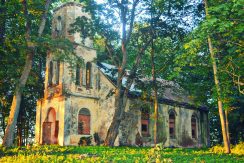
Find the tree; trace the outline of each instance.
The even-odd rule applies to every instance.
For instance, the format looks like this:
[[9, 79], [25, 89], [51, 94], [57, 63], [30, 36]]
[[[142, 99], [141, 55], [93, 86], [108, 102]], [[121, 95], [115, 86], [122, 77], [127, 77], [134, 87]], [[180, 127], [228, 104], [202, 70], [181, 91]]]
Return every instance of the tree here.
[[[240, 86], [236, 83], [242, 83], [237, 81], [241, 81], [242, 77], [241, 63], [239, 62], [241, 59], [241, 48], [239, 39], [243, 30], [241, 21], [238, 20], [243, 13], [241, 9], [240, 1], [208, 1], [211, 7], [205, 9], [210, 9], [206, 14], [207, 18], [205, 19], [189, 34], [188, 41], [184, 46], [183, 54], [178, 56], [177, 62], [179, 67], [178, 70], [185, 75], [180, 77], [189, 83], [189, 86], [196, 90], [200, 88], [202, 89], [194, 95], [203, 93], [202, 96], [208, 106], [210, 106], [215, 103], [218, 103], [219, 115], [222, 120], [221, 124], [223, 129], [222, 133], [226, 140], [225, 145], [227, 154], [229, 152], [228, 147], [228, 140], [226, 132], [226, 123], [224, 114], [224, 110], [235, 107], [235, 108], [242, 107], [234, 105], [240, 96], [236, 96], [239, 92], [241, 95]], [[196, 81], [197, 85], [190, 84], [189, 80], [189, 79], [193, 79]], [[211, 74], [209, 70], [212, 66], [212, 70]], [[210, 75], [215, 76], [211, 79]], [[234, 80], [233, 76], [237, 76]], [[211, 55], [209, 56], [209, 51]]]
[[[150, 18], [151, 1], [145, 1], [135, 0], [131, 2], [126, 0], [116, 1], [104, 1], [103, 3], [97, 4], [93, 1], [85, 1], [85, 7], [87, 12], [91, 13], [91, 20], [84, 17], [78, 18], [74, 25], [74, 31], [79, 31], [82, 37], [92, 37], [103, 52], [103, 55], [98, 57], [108, 60], [118, 67], [118, 76], [116, 85], [117, 85], [115, 93], [115, 113], [105, 141], [105, 145], [113, 146], [115, 140], [118, 134], [119, 126], [124, 114], [125, 106], [127, 102], [127, 96], [131, 86], [138, 73], [142, 57], [150, 46], [151, 46], [153, 39], [164, 37], [164, 34], [168, 32], [172, 35], [175, 31], [171, 27], [177, 27], [176, 22], [182, 20], [178, 16], [183, 13], [177, 14], [177, 10], [183, 10], [185, 1], [181, 0], [172, 2], [173, 1], [157, 1], [153, 2], [154, 16]], [[129, 75], [125, 73], [127, 68], [130, 69]], [[126, 79], [126, 83], [122, 84], [122, 79]], [[175, 20], [173, 24], [171, 20]], [[173, 32], [169, 32], [170, 28]], [[157, 34], [153, 34], [154, 31]]]
[[[28, 78], [32, 65], [36, 47], [33, 44], [31, 40], [31, 22], [30, 18], [28, 5], [27, 1], [24, 0], [22, 3], [24, 12], [24, 16], [26, 20], [26, 31], [25, 36], [27, 49], [26, 54], [26, 60], [25, 65], [18, 83], [17, 83], [15, 88], [15, 92], [10, 110], [10, 113], [6, 130], [3, 141], [3, 145], [8, 147], [12, 145], [14, 137], [15, 126], [16, 126], [21, 101], [23, 88], [25, 87]], [[51, 0], [47, 0], [45, 5], [45, 9], [41, 18], [40, 24], [38, 30], [38, 37], [41, 37], [46, 23], [47, 14]]]

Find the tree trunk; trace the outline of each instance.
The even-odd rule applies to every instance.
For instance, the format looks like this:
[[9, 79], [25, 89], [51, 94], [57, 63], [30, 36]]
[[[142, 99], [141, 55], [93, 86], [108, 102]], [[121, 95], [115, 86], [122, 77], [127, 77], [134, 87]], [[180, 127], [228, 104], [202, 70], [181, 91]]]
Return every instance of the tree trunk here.
[[19, 82], [16, 87], [15, 92], [10, 110], [10, 114], [8, 120], [8, 122], [6, 130], [3, 141], [3, 145], [7, 147], [8, 147], [12, 146], [14, 138], [15, 127], [16, 125], [19, 112], [21, 99], [22, 93], [22, 89], [25, 87], [26, 83], [28, 77], [32, 66], [33, 54], [34, 53], [29, 53], [27, 56], [25, 66], [20, 79]]
[[[12, 105], [11, 103], [10, 113], [6, 130], [3, 141], [3, 146], [9, 147], [13, 145], [14, 136], [15, 128], [17, 122], [17, 118], [18, 118], [21, 100], [22, 92], [25, 87], [28, 77], [32, 67], [32, 65], [35, 49], [30, 43], [31, 43], [30, 38], [30, 33], [31, 29], [30, 21], [28, 13], [27, 4], [26, 0], [24, 0], [23, 3], [24, 13], [27, 21], [26, 22], [26, 36], [27, 48], [27, 52], [25, 64], [24, 69], [18, 83], [16, 85], [15, 91], [15, 95], [13, 96]], [[42, 34], [46, 23], [46, 19], [48, 10], [51, 0], [47, 0], [46, 3], [45, 8], [38, 31], [38, 35], [40, 38]]]
[[[117, 81], [119, 85], [118, 86], [115, 93], [115, 111], [112, 122], [108, 130], [106, 138], [104, 144], [106, 146], [113, 146], [114, 144], [114, 142], [117, 136], [119, 131], [119, 127], [121, 122], [124, 115], [124, 111], [127, 103], [129, 90], [133, 82], [139, 64], [142, 56], [144, 52], [146, 47], [148, 46], [151, 41], [150, 39], [140, 51], [138, 54], [133, 67], [128, 78], [127, 79], [126, 87], [124, 88], [122, 88], [122, 77], [124, 76], [118, 77], [118, 81]], [[121, 83], [119, 82], [120, 80], [121, 82]]]
[[121, 94], [122, 90], [120, 89], [121, 90], [116, 90], [115, 97], [115, 111], [112, 122], [107, 133], [106, 138], [104, 144], [106, 146], [114, 146], [114, 143], [116, 139], [119, 132], [119, 128], [122, 118], [122, 117], [124, 114], [124, 110], [125, 106], [123, 106], [123, 100], [127, 101], [127, 99], [125, 99], [121, 98]]
[[22, 120], [21, 111], [20, 114], [18, 118], [17, 133], [18, 140], [17, 138], [18, 142], [17, 143], [19, 147], [22, 146], [22, 139], [23, 141], [22, 134], [22, 125], [21, 118]]
[[121, 47], [122, 57], [122, 61], [121, 65], [118, 69], [117, 88], [115, 92], [115, 111], [112, 122], [108, 130], [104, 144], [104, 145], [109, 146], [113, 146], [116, 138], [118, 134], [119, 130], [120, 123], [124, 114], [125, 105], [124, 107], [123, 104], [127, 102], [127, 96], [128, 95], [124, 96], [126, 91], [123, 91], [122, 88], [122, 80], [124, 76], [125, 72], [125, 68], [127, 63], [127, 56], [126, 41], [127, 43], [126, 36], [126, 17], [128, 9], [126, 5], [127, 5], [128, 1], [126, 0], [121, 2], [120, 10], [121, 12], [122, 33], [122, 42]]
[[152, 78], [153, 88], [154, 96], [153, 100], [154, 106], [154, 144], [156, 147], [157, 142], [158, 144], [157, 138], [158, 122], [158, 103], [157, 90], [156, 75], [155, 68], [154, 53], [154, 49], [153, 42], [152, 40], [151, 53], [151, 57], [152, 73]]
[[[222, 131], [222, 134], [224, 143], [225, 151], [226, 153], [230, 153], [230, 146], [229, 141], [227, 135], [227, 133], [225, 119], [223, 110], [223, 106], [221, 98], [221, 89], [220, 89], [218, 76], [216, 60], [215, 58], [214, 51], [212, 44], [212, 42], [210, 37], [208, 34], [208, 44], [210, 53], [210, 57], [212, 62], [214, 76], [214, 80], [217, 91], [218, 104], [218, 108], [220, 119]], [[207, 19], [209, 17], [208, 10], [207, 0], [204, 1], [205, 5], [205, 11]]]
[[225, 117], [226, 123], [227, 137], [229, 145], [230, 147], [230, 142], [229, 129], [228, 116], [228, 110], [225, 110]]

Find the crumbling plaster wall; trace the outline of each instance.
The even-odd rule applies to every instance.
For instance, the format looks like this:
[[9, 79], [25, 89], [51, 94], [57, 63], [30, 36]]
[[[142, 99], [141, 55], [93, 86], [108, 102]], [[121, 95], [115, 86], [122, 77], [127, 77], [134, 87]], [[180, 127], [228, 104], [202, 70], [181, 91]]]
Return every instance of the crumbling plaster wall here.
[[[65, 119], [66, 128], [67, 132], [65, 132], [66, 138], [65, 144], [77, 145], [81, 137], [92, 136], [92, 138], [94, 133], [98, 133], [101, 141], [105, 139], [108, 129], [112, 121], [115, 109], [114, 105], [115, 99], [113, 93], [116, 87], [104, 76], [102, 72], [98, 70], [94, 70], [93, 76], [99, 74], [99, 87], [93, 87], [92, 89], [86, 90], [85, 87], [83, 92], [83, 89], [72, 88], [77, 86], [73, 85], [71, 88], [71, 90], [75, 90], [75, 92], [71, 91], [70, 96], [67, 100]], [[78, 114], [80, 109], [87, 108], [90, 112], [91, 117], [90, 130], [90, 135], [78, 135]], [[98, 78], [93, 78], [95, 84]], [[118, 145], [118, 141], [117, 139], [115, 145]], [[96, 67], [93, 68], [96, 69]]]
[[37, 143], [42, 144], [43, 140], [42, 137], [43, 123], [47, 118], [49, 109], [52, 108], [55, 110], [56, 114], [56, 120], [59, 121], [59, 125], [58, 140], [58, 144], [60, 145], [64, 145], [64, 115], [65, 101], [63, 97], [55, 97], [57, 98], [47, 99], [41, 99], [37, 102], [36, 127], [35, 125], [36, 129], [35, 128], [36, 133], [34, 134], [36, 134], [35, 138]]
[[[164, 104], [159, 105], [158, 130], [158, 143], [162, 143], [165, 146], [185, 147], [189, 147], [207, 145], [207, 132], [208, 134], [207, 127], [208, 121], [206, 112], [202, 112], [201, 114], [203, 117], [201, 122], [200, 119], [200, 111], [176, 106], [172, 106]], [[145, 146], [151, 146], [154, 142], [153, 136], [154, 122], [153, 115], [154, 115], [152, 103], [139, 100], [129, 100], [129, 106], [126, 110], [125, 115], [120, 127], [120, 145], [135, 145], [136, 134], [139, 132], [142, 137], [143, 142]], [[150, 109], [149, 132], [149, 136], [142, 136], [141, 131], [141, 112], [140, 110], [141, 106], [146, 106]], [[175, 138], [170, 138], [169, 129], [169, 112], [171, 111], [175, 112]], [[192, 138], [191, 122], [191, 118], [193, 114], [197, 117], [197, 138]]]

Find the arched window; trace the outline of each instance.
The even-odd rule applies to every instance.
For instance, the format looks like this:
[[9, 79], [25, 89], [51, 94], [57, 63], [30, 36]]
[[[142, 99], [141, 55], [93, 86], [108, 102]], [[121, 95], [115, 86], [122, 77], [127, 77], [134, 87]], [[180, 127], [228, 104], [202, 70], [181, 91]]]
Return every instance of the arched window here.
[[143, 136], [149, 136], [149, 109], [147, 108], [142, 108], [141, 111], [141, 132]]
[[76, 69], [76, 85], [80, 86], [82, 83], [82, 72], [81, 68], [79, 64], [77, 64]]
[[172, 110], [169, 114], [169, 132], [170, 138], [175, 138], [175, 114]]
[[191, 120], [191, 124], [192, 134], [192, 138], [196, 139], [197, 137], [197, 126], [196, 128], [197, 124], [196, 116], [194, 115], [192, 115]]
[[84, 108], [80, 109], [78, 117], [78, 134], [80, 134], [89, 135], [90, 133], [90, 111], [88, 109]]
[[91, 68], [92, 66], [90, 62], [87, 62], [86, 67], [86, 87], [87, 89], [91, 88]]
[[56, 78], [56, 84], [59, 84], [59, 80], [60, 72], [60, 61], [57, 61], [57, 65], [56, 76], [55, 74]]
[[48, 84], [51, 85], [52, 85], [53, 71], [53, 63], [51, 60], [49, 64], [49, 69], [48, 74], [49, 72], [48, 79]]

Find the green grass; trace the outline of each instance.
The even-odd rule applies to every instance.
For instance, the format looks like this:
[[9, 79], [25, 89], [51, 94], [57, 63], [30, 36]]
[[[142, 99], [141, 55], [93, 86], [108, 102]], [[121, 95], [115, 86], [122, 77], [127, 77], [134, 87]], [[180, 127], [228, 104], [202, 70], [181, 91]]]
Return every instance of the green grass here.
[[90, 146], [83, 147], [81, 146], [71, 146], [67, 147], [53, 146], [39, 146], [37, 147], [30, 147], [29, 149], [23, 148], [11, 148], [7, 149], [2, 147], [0, 149], [0, 162], [24, 162], [22, 163], [31, 162], [37, 163], [42, 162], [44, 163], [49, 162], [157, 162], [155, 163], [164, 162], [177, 162], [181, 163], [186, 162], [225, 162], [223, 163], [232, 162], [244, 162], [244, 155], [224, 154], [217, 154], [212, 152], [208, 149], [185, 149], [177, 148], [173, 149], [167, 148], [162, 149], [158, 148], [120, 147], [116, 147]]

